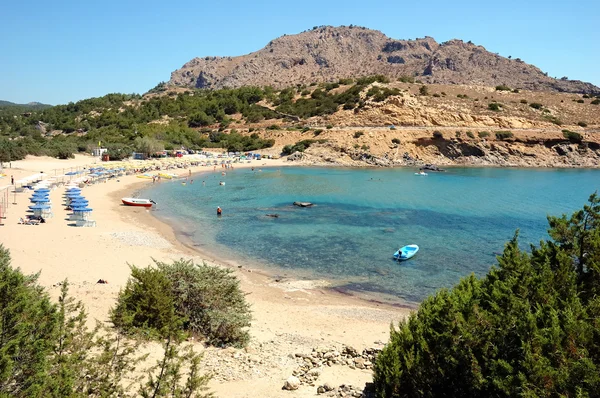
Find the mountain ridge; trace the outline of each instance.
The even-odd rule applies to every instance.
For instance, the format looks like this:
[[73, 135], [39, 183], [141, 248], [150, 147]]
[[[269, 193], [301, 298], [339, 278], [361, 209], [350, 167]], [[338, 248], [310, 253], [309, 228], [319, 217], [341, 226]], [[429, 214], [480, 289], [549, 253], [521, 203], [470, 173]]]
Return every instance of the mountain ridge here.
[[396, 79], [402, 77], [410, 77], [426, 83], [479, 85], [486, 86], [507, 85], [511, 87], [540, 91], [568, 92], [585, 94], [600, 93], [600, 88], [592, 84], [576, 80], [552, 78], [535, 66], [526, 63], [519, 58], [511, 59], [489, 52], [482, 46], [456, 39], [440, 43], [428, 36], [411, 40], [393, 39], [378, 31], [361, 27], [347, 26], [336, 27], [322, 26], [293, 35], [285, 35], [271, 41], [260, 50], [244, 55], [233, 57], [196, 57], [172, 73], [168, 84], [172, 86], [215, 89], [228, 87], [255, 86], [271, 86], [281, 88], [296, 84], [315, 83], [380, 74]]

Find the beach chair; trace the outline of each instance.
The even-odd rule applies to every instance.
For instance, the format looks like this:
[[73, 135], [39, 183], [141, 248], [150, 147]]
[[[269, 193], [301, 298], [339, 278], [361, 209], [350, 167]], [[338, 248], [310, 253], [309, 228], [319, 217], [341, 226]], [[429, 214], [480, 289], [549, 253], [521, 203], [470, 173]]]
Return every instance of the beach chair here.
[[37, 225], [41, 222], [38, 220], [34, 220], [28, 219], [26, 220], [21, 217], [19, 220], [18, 224], [25, 225]]

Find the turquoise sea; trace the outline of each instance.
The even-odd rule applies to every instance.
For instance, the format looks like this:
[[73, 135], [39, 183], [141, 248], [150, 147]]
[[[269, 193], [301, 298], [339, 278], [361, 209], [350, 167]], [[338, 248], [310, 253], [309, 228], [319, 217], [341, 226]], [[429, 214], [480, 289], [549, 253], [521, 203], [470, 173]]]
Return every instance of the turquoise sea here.
[[[158, 202], [156, 216], [174, 226], [177, 231], [201, 250], [250, 266], [262, 268], [277, 275], [300, 278], [322, 278], [330, 280], [340, 290], [416, 302], [443, 287], [450, 287], [462, 277], [472, 273], [483, 275], [495, 262], [505, 243], [519, 228], [521, 245], [525, 248], [547, 237], [547, 215], [569, 214], [583, 206], [591, 193], [600, 188], [600, 170], [550, 169], [453, 168], [443, 173], [431, 173], [427, 176], [416, 176], [414, 169], [286, 168], [253, 170], [248, 169], [230, 170], [222, 177], [221, 170], [193, 176], [193, 184], [182, 185], [180, 181], [167, 181], [154, 185], [141, 194]], [[399, 264], [391, 256], [400, 246], [413, 243], [420, 245], [420, 252], [411, 260]], [[293, 201], [309, 201], [316, 204], [313, 208], [292, 207]], [[216, 217], [216, 206], [223, 208], [223, 217]], [[279, 214], [277, 219], [265, 214]], [[219, 180], [227, 184], [220, 187]]]

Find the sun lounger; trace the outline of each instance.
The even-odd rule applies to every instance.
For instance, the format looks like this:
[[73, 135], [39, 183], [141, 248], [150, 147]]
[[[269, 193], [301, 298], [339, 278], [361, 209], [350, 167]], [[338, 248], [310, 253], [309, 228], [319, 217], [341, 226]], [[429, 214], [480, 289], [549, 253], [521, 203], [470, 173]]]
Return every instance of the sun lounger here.
[[40, 220], [34, 219], [29, 219], [25, 220], [22, 218], [20, 218], [18, 224], [25, 225], [38, 225], [40, 224]]

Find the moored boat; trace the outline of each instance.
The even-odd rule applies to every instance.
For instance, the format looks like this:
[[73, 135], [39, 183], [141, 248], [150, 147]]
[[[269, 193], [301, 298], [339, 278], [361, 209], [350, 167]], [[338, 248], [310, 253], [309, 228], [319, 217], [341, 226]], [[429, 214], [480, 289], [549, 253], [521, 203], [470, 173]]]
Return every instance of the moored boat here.
[[123, 198], [121, 199], [123, 204], [128, 206], [147, 207], [152, 207], [152, 205], [156, 203], [150, 199], [132, 198]]
[[410, 244], [412, 245], [407, 245], [397, 250], [394, 254], [393, 257], [399, 261], [402, 261], [407, 260], [411, 258], [419, 251], [419, 247], [415, 244]]

